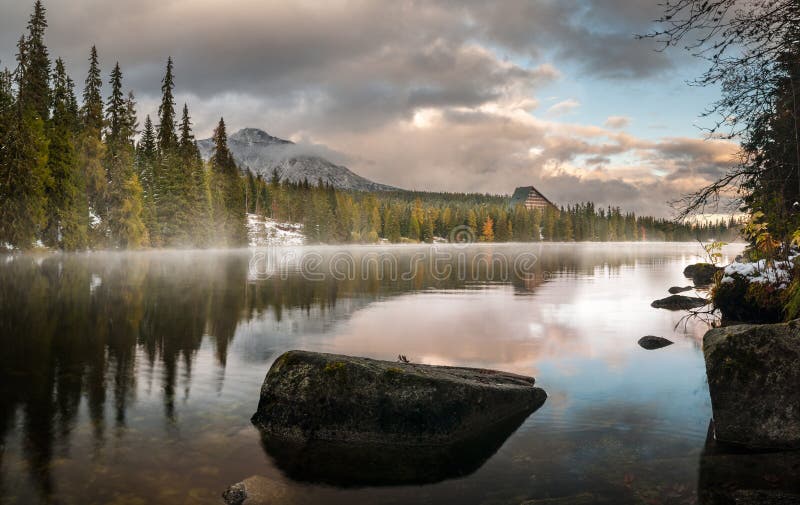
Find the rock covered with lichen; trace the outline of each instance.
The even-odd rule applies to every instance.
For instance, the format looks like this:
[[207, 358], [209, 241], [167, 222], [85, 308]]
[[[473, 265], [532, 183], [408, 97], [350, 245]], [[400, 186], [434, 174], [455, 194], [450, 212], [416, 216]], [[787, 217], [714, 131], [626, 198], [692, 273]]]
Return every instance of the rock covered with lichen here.
[[301, 442], [318, 441], [409, 446], [448, 444], [468, 438], [508, 419], [532, 412], [544, 402], [546, 395], [542, 389], [535, 387], [533, 378], [509, 373], [482, 369], [400, 363], [348, 356], [300, 351], [289, 351], [278, 358], [270, 369], [263, 384], [258, 409], [252, 420], [265, 437]]
[[800, 449], [800, 346], [800, 319], [786, 323], [758, 325], [739, 325], [712, 329], [704, 335], [703, 344], [708, 382], [712, 404], [716, 439], [722, 442], [758, 449]]

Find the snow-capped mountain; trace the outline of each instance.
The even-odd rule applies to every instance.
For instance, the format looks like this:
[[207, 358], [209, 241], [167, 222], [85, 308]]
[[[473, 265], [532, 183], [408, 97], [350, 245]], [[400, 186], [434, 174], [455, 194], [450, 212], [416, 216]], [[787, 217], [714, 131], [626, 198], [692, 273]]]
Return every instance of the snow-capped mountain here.
[[[229, 148], [240, 167], [247, 168], [267, 178], [271, 176], [273, 169], [277, 169], [281, 179], [293, 182], [301, 182], [305, 180], [314, 185], [321, 180], [339, 189], [369, 191], [383, 191], [397, 189], [390, 186], [374, 182], [355, 174], [346, 167], [334, 164], [315, 151], [313, 146], [301, 146], [290, 141], [271, 136], [262, 130], [254, 128], [244, 128], [230, 135], [228, 139]], [[196, 142], [204, 159], [208, 160], [212, 154], [214, 145], [212, 139], [206, 139]]]

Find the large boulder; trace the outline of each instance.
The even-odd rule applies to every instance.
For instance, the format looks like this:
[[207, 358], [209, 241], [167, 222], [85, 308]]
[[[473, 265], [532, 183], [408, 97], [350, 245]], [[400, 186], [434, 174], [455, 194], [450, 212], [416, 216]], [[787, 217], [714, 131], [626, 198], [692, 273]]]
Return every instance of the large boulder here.
[[717, 273], [722, 271], [723, 267], [718, 267], [710, 263], [701, 262], [699, 263], [693, 264], [686, 267], [683, 272], [684, 276], [693, 280], [695, 286], [706, 286], [712, 283]]
[[800, 319], [792, 322], [766, 325], [739, 325], [713, 329], [704, 334], [703, 345], [717, 441], [758, 449], [800, 449], [800, 347]]
[[651, 307], [672, 310], [687, 310], [702, 307], [709, 303], [706, 299], [699, 297], [692, 297], [674, 294], [662, 299], [656, 300], [651, 303]]
[[258, 410], [251, 419], [266, 437], [292, 442], [324, 441], [351, 444], [371, 444], [405, 446], [419, 446], [455, 443], [480, 433], [506, 420], [529, 414], [540, 406], [546, 398], [545, 391], [534, 386], [534, 378], [490, 370], [402, 363], [347, 356], [301, 351], [289, 351], [278, 358], [269, 370], [262, 387]]

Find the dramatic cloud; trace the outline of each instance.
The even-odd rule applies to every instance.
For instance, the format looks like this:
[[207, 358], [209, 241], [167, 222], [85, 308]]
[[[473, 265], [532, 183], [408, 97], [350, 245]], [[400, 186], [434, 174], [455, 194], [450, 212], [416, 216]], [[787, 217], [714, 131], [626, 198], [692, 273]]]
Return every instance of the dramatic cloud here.
[[[517, 185], [536, 183], [557, 202], [589, 200], [662, 215], [669, 211], [663, 203], [721, 173], [729, 163], [734, 145], [720, 141], [708, 142], [663, 130], [661, 139], [649, 138], [651, 132], [633, 131], [630, 111], [609, 109], [593, 97], [597, 91], [609, 95], [617, 89], [655, 87], [685, 65], [677, 64], [678, 53], [654, 52], [652, 43], [635, 40], [633, 34], [647, 31], [659, 14], [658, 2], [638, 0], [442, 0], [430, 1], [331, 0], [326, 2], [231, 0], [223, 5], [213, 0], [45, 0], [49, 22], [46, 39], [53, 57], [63, 56], [79, 87], [83, 82], [89, 48], [96, 43], [105, 75], [117, 59], [125, 73], [125, 84], [136, 91], [141, 115], [156, 113], [164, 64], [169, 54], [175, 59], [178, 102], [188, 102], [199, 138], [209, 135], [218, 118], [224, 115], [231, 131], [244, 126], [264, 128], [272, 134], [298, 141], [374, 180], [407, 188], [508, 193]], [[24, 29], [33, 1], [0, 0], [0, 59], [12, 66], [16, 40]], [[681, 92], [663, 85], [663, 96]], [[621, 102], [635, 101], [635, 97], [625, 95]]]

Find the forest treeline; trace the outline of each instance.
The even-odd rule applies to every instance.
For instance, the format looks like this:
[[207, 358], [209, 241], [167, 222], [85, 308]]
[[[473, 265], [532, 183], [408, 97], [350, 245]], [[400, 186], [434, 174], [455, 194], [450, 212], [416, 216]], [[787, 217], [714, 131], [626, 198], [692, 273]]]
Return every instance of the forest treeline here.
[[268, 179], [238, 167], [229, 149], [224, 120], [220, 119], [213, 136], [214, 150], [208, 162], [202, 158], [196, 144], [187, 104], [179, 112], [174, 98], [175, 80], [173, 61], [169, 57], [161, 84], [162, 95], [155, 123], [148, 114], [140, 126], [133, 92], [125, 89], [122, 70], [118, 62], [108, 75], [109, 94], [103, 97], [103, 80], [96, 48], [92, 46], [79, 104], [76, 87], [61, 58], [52, 61], [44, 38], [47, 22], [43, 2], [36, 0], [26, 31], [17, 44], [16, 69], [0, 72], [0, 248], [28, 249], [40, 244], [53, 249], [74, 250], [111, 248], [240, 246], [247, 244], [247, 212], [283, 221], [302, 222], [310, 243], [433, 241], [435, 237], [449, 238], [453, 229], [466, 229], [473, 239], [485, 241], [588, 240], [696, 240], [729, 236], [732, 223], [696, 225], [623, 213], [619, 208], [597, 208], [591, 203], [541, 210], [509, 207], [509, 198], [489, 195], [409, 192], [361, 193], [335, 190], [316, 181], [293, 183], [283, 182], [275, 171]]
[[324, 184], [284, 183], [274, 174], [269, 182], [250, 176], [257, 198], [252, 200], [249, 212], [264, 215], [280, 221], [303, 223], [307, 240], [318, 243], [373, 242], [383, 238], [393, 243], [407, 241], [433, 242], [437, 238], [491, 242], [568, 241], [657, 241], [734, 240], [738, 232], [738, 223], [734, 220], [703, 223], [677, 222], [666, 219], [638, 216], [633, 213], [623, 213], [619, 207], [596, 207], [591, 201], [560, 208], [554, 207], [530, 210], [521, 205], [510, 207], [508, 197], [481, 195], [398, 191], [373, 193], [340, 191]]

